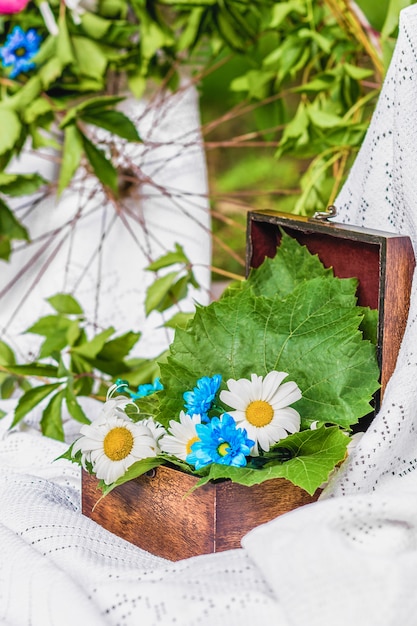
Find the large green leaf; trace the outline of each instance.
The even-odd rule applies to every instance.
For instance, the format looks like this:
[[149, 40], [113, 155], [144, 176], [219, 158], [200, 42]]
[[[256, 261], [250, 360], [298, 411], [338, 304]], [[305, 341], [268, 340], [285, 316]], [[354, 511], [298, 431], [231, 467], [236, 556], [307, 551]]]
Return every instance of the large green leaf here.
[[[250, 378], [251, 373], [265, 375], [272, 370], [288, 372], [288, 380], [295, 380], [304, 395], [295, 405], [306, 427], [315, 419], [348, 427], [370, 411], [370, 401], [378, 386], [378, 370], [374, 346], [363, 339], [358, 327], [362, 319], [360, 312], [355, 306], [354, 286], [348, 281], [325, 278], [315, 278], [300, 284], [286, 298], [254, 296], [249, 290], [241, 290], [205, 308], [198, 309], [187, 330], [177, 330], [166, 364], [161, 364], [161, 379], [165, 388], [161, 395], [161, 420], [167, 423], [169, 416], [177, 415], [183, 407], [182, 394], [194, 387], [197, 379], [205, 375], [221, 374], [224, 382], [228, 379]], [[346, 287], [350, 287], [351, 293], [347, 293]]]
[[398, 26], [398, 22], [400, 11], [410, 5], [410, 0], [390, 0], [384, 23], [381, 32], [382, 38], [387, 38], [395, 31]]
[[290, 435], [277, 446], [275, 450], [284, 449], [289, 452], [292, 458], [283, 462], [271, 461], [263, 467], [254, 469], [250, 467], [238, 468], [216, 464], [211, 465], [208, 474], [199, 481], [198, 486], [203, 485], [210, 480], [229, 479], [241, 484], [249, 486], [274, 478], [285, 478], [304, 489], [311, 495], [328, 479], [330, 473], [338, 463], [344, 459], [347, 446], [350, 440], [337, 426], [326, 428], [322, 427], [316, 430], [308, 430]]

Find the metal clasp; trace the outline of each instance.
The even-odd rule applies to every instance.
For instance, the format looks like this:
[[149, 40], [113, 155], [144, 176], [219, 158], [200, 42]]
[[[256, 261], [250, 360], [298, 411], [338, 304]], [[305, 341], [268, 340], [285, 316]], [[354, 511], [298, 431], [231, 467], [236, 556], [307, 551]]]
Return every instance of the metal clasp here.
[[311, 220], [324, 221], [329, 221], [329, 219], [335, 217], [337, 214], [337, 209], [335, 205], [329, 205], [326, 211], [321, 211], [323, 212], [318, 211], [314, 213], [312, 217], [310, 218]]

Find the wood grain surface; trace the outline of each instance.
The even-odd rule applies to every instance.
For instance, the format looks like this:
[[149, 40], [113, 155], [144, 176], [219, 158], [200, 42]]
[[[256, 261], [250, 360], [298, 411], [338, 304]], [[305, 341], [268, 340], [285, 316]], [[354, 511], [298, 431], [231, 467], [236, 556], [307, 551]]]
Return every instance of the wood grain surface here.
[[128, 541], [156, 555], [175, 561], [193, 556], [227, 550], [240, 547], [241, 537], [255, 527], [295, 508], [316, 501], [320, 491], [313, 496], [284, 479], [273, 479], [251, 487], [247, 487], [226, 481], [206, 485], [188, 493], [199, 479], [169, 467], [160, 466], [148, 474], [117, 487], [98, 503], [101, 493], [97, 488], [97, 479], [83, 471], [82, 478], [82, 512], [108, 530]]

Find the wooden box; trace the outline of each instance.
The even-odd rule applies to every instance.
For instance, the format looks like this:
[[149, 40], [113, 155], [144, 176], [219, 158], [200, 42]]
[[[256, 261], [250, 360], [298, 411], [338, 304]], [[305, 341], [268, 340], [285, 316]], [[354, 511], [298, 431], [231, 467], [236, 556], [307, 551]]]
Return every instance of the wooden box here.
[[321, 490], [313, 496], [284, 479], [273, 479], [252, 487], [248, 487], [227, 481], [208, 484], [192, 492], [186, 493], [197, 483], [198, 478], [165, 466], [160, 466], [147, 474], [119, 486], [96, 505], [101, 493], [97, 488], [97, 479], [83, 471], [82, 476], [82, 509], [83, 513], [117, 535], [152, 553], [173, 561], [198, 555], [239, 548], [241, 537], [255, 527], [293, 509], [316, 500]]
[[[378, 324], [377, 355], [381, 373], [381, 388], [375, 397], [375, 410], [377, 410], [387, 383], [394, 369], [407, 320], [412, 280], [415, 263], [414, 254], [410, 238], [391, 233], [352, 226], [326, 220], [301, 217], [266, 210], [248, 213], [247, 238], [247, 269], [261, 265], [265, 257], [274, 257], [281, 238], [281, 229], [307, 247], [310, 252], [317, 255], [325, 267], [332, 267], [336, 276], [343, 278], [357, 277], [359, 281], [357, 293], [359, 305], [371, 307], [378, 310], [379, 316]], [[370, 419], [361, 421], [361, 428], [369, 424]]]
[[[159, 467], [146, 475], [119, 486], [97, 504], [101, 494], [97, 487], [97, 480], [83, 471], [82, 480], [82, 509], [83, 513], [117, 535], [152, 553], [174, 561], [192, 556], [238, 548], [243, 535], [256, 526], [293, 509], [316, 500], [321, 490], [313, 496], [284, 479], [273, 479], [252, 487], [246, 487], [226, 481], [209, 484], [188, 494], [198, 479], [168, 467]], [[274, 257], [281, 238], [281, 229], [317, 254], [326, 267], [332, 266], [338, 277], [355, 277], [359, 278], [358, 297], [359, 304], [379, 309], [378, 357], [381, 368], [382, 392], [394, 368], [407, 317], [412, 276], [414, 268], [414, 255], [409, 238], [381, 232], [265, 211], [248, 213], [247, 248], [247, 268], [259, 266], [266, 256]], [[375, 407], [380, 402], [376, 396]]]

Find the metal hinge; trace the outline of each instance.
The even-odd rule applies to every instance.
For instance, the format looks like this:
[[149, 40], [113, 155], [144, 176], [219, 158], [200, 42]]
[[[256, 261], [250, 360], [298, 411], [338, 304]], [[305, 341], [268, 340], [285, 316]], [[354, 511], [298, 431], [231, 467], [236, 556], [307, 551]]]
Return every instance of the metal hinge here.
[[319, 212], [319, 211], [315, 212], [311, 218], [310, 217], [311, 220], [328, 222], [330, 218], [336, 217], [337, 213], [337, 209], [335, 205], [329, 205], [326, 211]]

